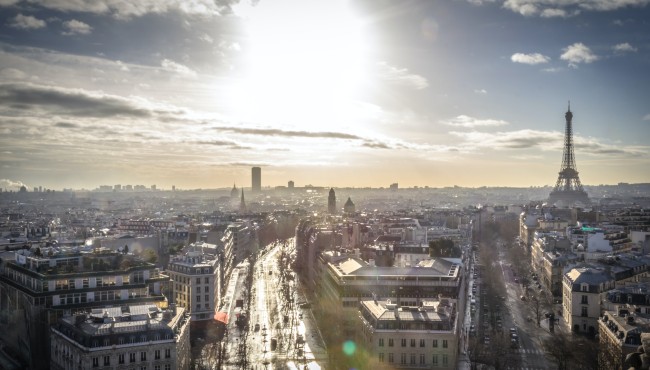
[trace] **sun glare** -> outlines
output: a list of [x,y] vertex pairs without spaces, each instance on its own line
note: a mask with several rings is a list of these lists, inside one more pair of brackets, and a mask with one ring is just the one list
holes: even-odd
[[360,23],[353,18],[345,2],[340,0],[325,1],[281,0],[270,2],[261,2],[250,15],[247,22],[250,39],[250,51],[248,55],[246,77],[239,90],[236,111],[239,119],[260,124],[282,124],[309,130],[347,126],[356,106],[355,99],[359,92],[364,78],[362,65],[365,45],[362,38]]

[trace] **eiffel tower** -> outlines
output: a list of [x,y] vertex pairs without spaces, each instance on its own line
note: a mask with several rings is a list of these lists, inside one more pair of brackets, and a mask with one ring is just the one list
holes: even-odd
[[577,205],[590,205],[590,201],[587,194],[583,188],[579,178],[575,163],[572,127],[572,121],[573,115],[570,109],[570,101],[568,110],[565,114],[566,123],[562,163],[558,178],[555,186],[549,197],[548,203],[552,205],[571,207]]

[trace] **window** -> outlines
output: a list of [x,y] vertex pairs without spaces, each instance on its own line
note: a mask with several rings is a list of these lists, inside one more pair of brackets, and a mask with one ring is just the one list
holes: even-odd
[[438,364],[438,355],[436,354],[434,354],[432,358],[432,362],[433,366],[437,366]]
[[208,302],[210,301],[209,295],[206,294],[204,297],[205,301]]
[[581,316],[584,317],[588,317],[588,307],[584,306],[582,308]]
[[103,359],[104,366],[109,366],[110,364],[110,356],[104,356]]
[[155,365],[154,368],[154,370],[161,370],[161,369],[160,365]]
[[136,353],[132,353],[128,354],[130,355],[130,363],[132,363],[136,361]]
[[448,348],[448,342],[447,340],[443,340],[442,343],[442,347],[444,348]]
[[448,356],[447,354],[443,354],[442,357],[442,365],[444,366],[448,365]]
[[200,278],[196,278],[196,284],[200,284],[201,283],[201,279]]
[[416,341],[415,339],[411,339],[410,341],[410,345],[411,347],[415,347],[416,345]]
[[420,354],[420,360],[419,364],[421,365],[425,365],[425,356],[424,354]]
[[588,292],[589,285],[584,283],[582,284],[581,285],[581,291],[584,292]]
[[384,360],[384,353],[379,353],[379,362],[382,362],[383,364]]
[[205,286],[204,288],[204,292],[207,293],[209,293],[209,286]]
[[425,347],[425,339],[420,339],[420,347]]
[[402,347],[406,347],[407,343],[407,340],[404,338],[402,338],[401,341],[401,345]]
[[438,347],[438,341],[437,339],[433,339],[433,347],[436,348]]
[[201,306],[202,305],[198,304],[196,306],[196,310],[200,310]]
[[582,295],[581,299],[581,303],[584,304],[588,304],[588,296],[586,295]]
[[159,360],[160,358],[160,350],[155,350],[155,357],[154,355],[155,360]]
[[92,361],[93,367],[99,367],[99,358],[97,357],[92,357]]
[[119,337],[118,340],[118,344],[121,345],[125,343],[125,341],[124,337]]
[[415,365],[416,363],[416,356],[415,354],[411,354],[410,357],[410,363],[411,365]]
[[165,358],[170,358],[171,356],[171,350],[169,349],[165,349]]
[[142,351],[141,354],[141,361],[146,361],[146,352]]
[[400,363],[402,364],[406,364],[407,363],[406,360],[406,355],[405,353],[401,353]]
[[125,362],[125,355],[123,353],[118,355],[118,364],[124,364]]
[[201,302],[201,297],[202,296],[198,295],[196,297],[196,302]]
[[171,370],[171,365],[169,364],[165,364],[164,367],[165,365],[164,369],[167,370]]
[[[204,279],[204,283],[207,284],[209,284],[209,277],[205,277]],[[206,288],[207,290],[207,287]]]
[[140,370],[145,370],[148,368],[145,366],[140,366]]
[[384,340],[383,338],[379,338],[378,345],[379,347],[383,347],[384,345]]
[[394,358],[393,353],[389,353],[388,358],[388,362],[390,363],[394,363]]
[[388,346],[391,347],[395,346],[394,345],[394,342],[392,338],[389,338],[388,342]]

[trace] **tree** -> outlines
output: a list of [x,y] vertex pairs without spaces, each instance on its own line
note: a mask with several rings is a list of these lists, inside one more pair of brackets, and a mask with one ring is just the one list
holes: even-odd
[[123,251],[122,249],[123,254],[128,254],[129,250],[128,244],[124,246]]
[[148,249],[143,252],[142,256],[145,261],[151,263],[156,263],[158,259],[158,257],[154,250]]
[[452,257],[457,258],[461,257],[462,253],[459,247],[455,246],[453,241],[449,239],[445,238],[429,241],[429,253],[430,257]]
[[559,370],[577,369],[580,370],[594,370],[598,369],[598,342],[576,335],[561,333],[557,333],[547,338],[543,341],[543,346],[548,355],[554,359],[557,365]]

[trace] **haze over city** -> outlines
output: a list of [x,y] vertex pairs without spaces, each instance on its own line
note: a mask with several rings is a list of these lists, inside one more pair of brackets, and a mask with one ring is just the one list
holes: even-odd
[[263,186],[286,185],[288,180],[303,185],[374,187],[399,182],[400,186],[552,186],[560,168],[567,103],[571,101],[577,167],[584,185],[649,182],[650,92],[650,13],[647,0],[559,1],[546,0],[470,1],[203,1],[150,0],[134,2],[39,2],[4,0],[0,2],[0,103],[1,187],[94,188],[102,184],[156,184],[160,188],[208,188],[250,185],[250,166],[263,167]]

